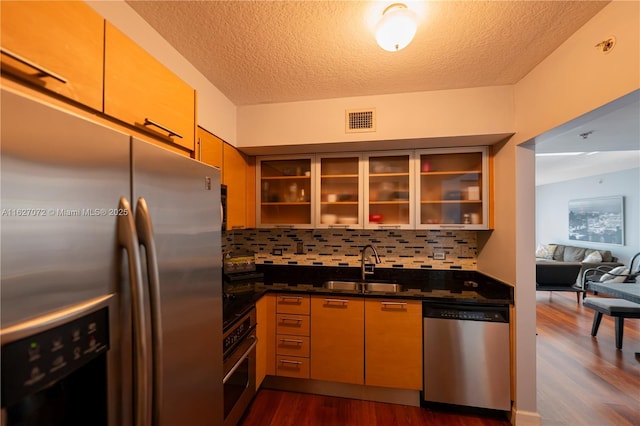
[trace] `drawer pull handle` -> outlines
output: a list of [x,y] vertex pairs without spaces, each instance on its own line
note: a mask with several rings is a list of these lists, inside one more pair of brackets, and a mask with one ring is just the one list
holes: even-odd
[[303,362],[296,361],[284,360],[280,360],[280,363],[287,364],[301,365],[302,363]]
[[381,229],[399,229],[402,227],[399,225],[378,225],[378,228]]
[[27,59],[4,48],[1,48],[0,52],[19,62],[32,68],[42,74],[46,77],[50,77],[61,82],[61,83],[66,84],[68,80],[57,74],[42,67]]
[[282,341],[280,342],[285,343],[289,343],[302,344],[303,342],[302,340],[292,339],[288,339],[284,338],[280,340]]
[[280,296],[282,301],[288,300],[292,300],[301,301],[302,299],[302,297],[298,296]]
[[169,137],[174,136],[178,137],[178,138],[182,139],[183,137],[182,135],[158,123],[147,118],[145,118],[144,125],[147,126],[154,126],[168,133]]
[[302,319],[298,318],[285,317],[281,317],[281,321],[285,322],[285,321],[302,322]]
[[341,303],[346,304],[350,301],[349,300],[343,299],[325,299],[325,302],[328,303]]
[[407,303],[401,302],[390,302],[384,301],[380,303],[384,306],[400,306],[404,307],[408,304]]

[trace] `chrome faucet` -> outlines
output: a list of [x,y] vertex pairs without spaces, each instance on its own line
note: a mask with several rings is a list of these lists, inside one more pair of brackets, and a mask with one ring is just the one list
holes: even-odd
[[363,282],[365,279],[365,275],[374,273],[373,270],[369,271],[366,270],[365,261],[366,251],[369,247],[371,249],[375,258],[375,262],[376,264],[380,264],[381,262],[380,258],[375,247],[371,244],[365,245],[361,252],[361,277]]

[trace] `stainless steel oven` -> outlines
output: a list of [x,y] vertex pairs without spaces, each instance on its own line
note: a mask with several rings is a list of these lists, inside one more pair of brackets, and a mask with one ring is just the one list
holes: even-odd
[[254,397],[256,390],[256,348],[257,343],[256,330],[256,317],[255,308],[254,307],[225,331],[223,340],[224,358],[224,377],[223,381],[224,387],[223,395],[224,403],[224,426],[235,426],[242,417]]

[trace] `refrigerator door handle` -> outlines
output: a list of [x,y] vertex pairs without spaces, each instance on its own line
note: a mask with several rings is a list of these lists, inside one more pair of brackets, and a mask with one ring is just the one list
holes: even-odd
[[135,376],[134,403],[134,426],[146,426],[150,424],[151,414],[151,403],[149,395],[149,383],[148,362],[149,358],[148,349],[145,338],[147,326],[145,314],[139,242],[137,237],[134,219],[130,204],[125,197],[121,197],[119,203],[119,210],[127,213],[118,216],[117,229],[119,245],[126,250],[128,261],[132,311],[134,343],[134,372]]
[[135,221],[139,244],[145,247],[147,273],[148,275],[148,286],[150,302],[152,343],[152,354],[153,394],[152,399],[153,425],[160,425],[160,411],[163,391],[162,386],[162,350],[163,346],[162,337],[162,326],[160,296],[160,287],[157,256],[151,217],[146,201],[143,197],[139,197],[137,201],[135,212]]

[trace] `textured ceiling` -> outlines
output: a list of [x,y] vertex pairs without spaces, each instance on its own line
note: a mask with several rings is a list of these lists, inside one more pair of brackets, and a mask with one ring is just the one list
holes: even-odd
[[373,36],[373,29],[384,8],[393,1],[135,1],[127,2],[139,14],[236,105],[246,105],[307,100],[513,84],[523,77],[608,3],[603,1],[426,1],[406,2],[419,16],[420,24],[414,41],[401,52],[387,52],[378,47]]

